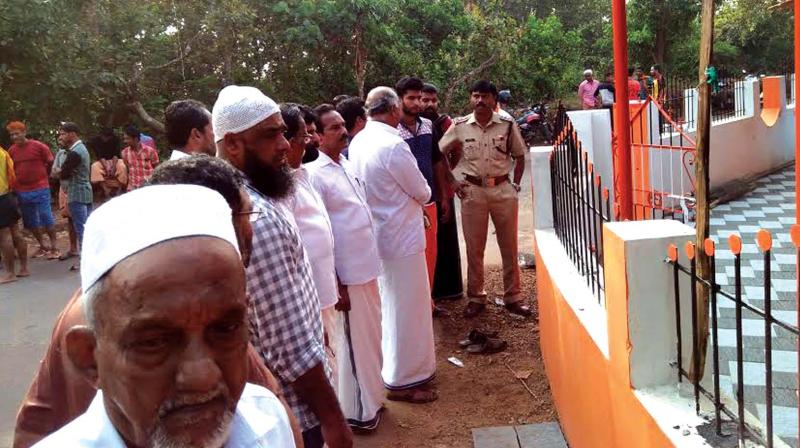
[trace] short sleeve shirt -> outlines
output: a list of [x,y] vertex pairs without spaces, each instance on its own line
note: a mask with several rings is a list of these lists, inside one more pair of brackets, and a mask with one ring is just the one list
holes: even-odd
[[413,132],[401,122],[397,127],[401,137],[408,145],[417,162],[418,167],[432,191],[432,195],[431,200],[435,202],[438,198],[438,192],[434,180],[434,170],[433,166],[443,158],[433,134],[433,126],[431,121],[425,118],[418,117],[415,132]]
[[22,145],[16,144],[12,145],[9,150],[9,154],[14,162],[16,178],[15,192],[28,192],[42,189],[49,188],[49,176],[48,167],[52,164],[54,157],[48,146],[43,143],[36,140],[29,139]]
[[454,120],[454,124],[447,130],[439,143],[440,148],[445,152],[459,140],[463,149],[463,158],[466,164],[464,172],[469,175],[480,177],[497,177],[509,174],[513,166],[513,158],[524,158],[526,145],[518,127],[514,121],[502,117],[494,112],[492,119],[484,128],[475,120],[474,113]]

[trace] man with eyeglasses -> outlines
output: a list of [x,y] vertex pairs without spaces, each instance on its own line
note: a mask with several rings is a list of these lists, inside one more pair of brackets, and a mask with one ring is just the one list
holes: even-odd
[[286,157],[291,168],[295,184],[292,194],[287,197],[286,202],[294,218],[301,236],[303,245],[311,264],[314,282],[318,295],[324,331],[326,352],[332,372],[332,386],[337,389],[336,343],[341,332],[336,306],[338,299],[338,295],[334,262],[334,243],[331,222],[322,199],[312,186],[307,168],[301,164],[306,146],[310,139],[301,110],[297,105],[289,103],[281,105],[281,114],[287,129],[284,135],[289,142],[290,147]]

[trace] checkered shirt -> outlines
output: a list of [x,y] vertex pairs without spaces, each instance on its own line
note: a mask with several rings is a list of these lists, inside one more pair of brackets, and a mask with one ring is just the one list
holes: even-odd
[[247,270],[247,287],[250,299],[251,341],[266,364],[277,377],[287,401],[298,420],[303,431],[314,428],[320,423],[308,406],[297,395],[290,384],[322,362],[330,379],[325,353],[322,324],[318,298],[311,273],[311,268],[303,247],[299,232],[294,223],[284,215],[278,203],[264,196],[248,184],[247,190],[255,210],[261,210],[263,214],[253,225],[253,247],[249,266]]
[[140,151],[135,151],[129,147],[123,149],[121,155],[128,169],[128,181],[127,190],[130,191],[139,187],[147,181],[155,168],[159,163],[158,151],[147,145],[142,144]]

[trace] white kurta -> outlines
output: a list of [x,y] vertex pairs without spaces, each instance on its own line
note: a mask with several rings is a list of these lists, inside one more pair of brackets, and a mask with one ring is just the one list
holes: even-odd
[[[261,386],[246,384],[236,409],[225,446],[241,448],[250,447],[284,447],[291,448],[295,447],[293,435],[285,408],[274,394]],[[86,412],[65,426],[43,439],[34,446],[41,448],[60,448],[64,447],[83,448],[125,448],[126,444],[113,425],[105,410],[102,391],[98,391]]]
[[322,151],[319,158],[307,165],[315,188],[319,193],[329,215],[334,237],[335,266],[340,282],[347,286],[351,305],[350,312],[336,312],[338,316],[323,315],[327,327],[336,365],[336,391],[344,414],[351,426],[369,430],[377,427],[383,405],[384,391],[381,373],[381,300],[377,283],[380,264],[371,215],[362,185],[349,170],[347,161],[341,157],[336,163]]
[[435,376],[435,353],[432,324],[430,287],[426,268],[423,205],[430,199],[431,191],[408,145],[399,135],[397,129],[381,122],[371,121],[352,141],[349,148],[349,157],[355,176],[365,182],[367,198],[375,223],[381,260],[381,274],[379,278],[382,318],[383,380],[387,388],[395,390],[413,388],[429,381]]

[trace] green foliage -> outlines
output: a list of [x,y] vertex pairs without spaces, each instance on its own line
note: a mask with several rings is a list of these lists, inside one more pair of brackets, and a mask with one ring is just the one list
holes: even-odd
[[[279,100],[315,104],[332,99],[338,93],[354,94],[378,85],[392,85],[403,75],[415,75],[436,83],[454,113],[462,112],[467,104],[465,86],[483,76],[512,91],[517,107],[548,97],[571,99],[584,67],[603,72],[612,66],[610,0],[305,0],[141,0],[133,3],[114,0],[3,0],[0,7],[0,122],[23,118],[35,132],[52,133],[58,121],[72,120],[89,130],[135,122],[153,126],[147,115],[160,120],[164,106],[174,99],[191,97],[212,105],[221,86],[233,83],[256,85]],[[792,67],[791,17],[784,12],[767,10],[767,0],[732,0],[719,4],[715,51],[717,65],[740,71],[783,72]],[[632,0],[628,1],[630,62],[646,66],[661,61],[668,72],[696,76],[699,0]],[[141,105],[147,114],[137,115],[135,105]]]

